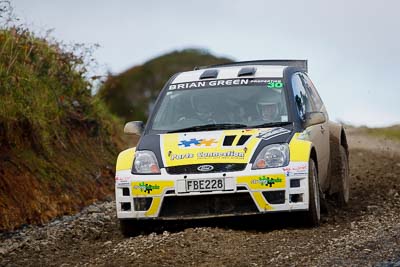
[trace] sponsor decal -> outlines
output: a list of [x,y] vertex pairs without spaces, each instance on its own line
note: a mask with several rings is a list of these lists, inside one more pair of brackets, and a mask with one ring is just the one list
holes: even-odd
[[217,144],[218,143],[215,139],[211,138],[213,139],[202,139],[198,145],[199,146],[207,146],[205,147],[213,146],[213,144]]
[[118,181],[117,180],[116,185],[120,187],[124,186],[128,186],[131,184],[127,181],[120,182]]
[[[245,155],[245,153],[243,152],[229,151],[225,152],[199,152],[196,154],[198,159],[209,159],[228,158],[243,159]],[[179,154],[175,154],[171,152],[169,155],[170,160],[182,160],[187,159],[194,158],[195,154],[191,153]]]
[[243,79],[239,78],[234,79],[223,79],[217,80],[201,81],[197,81],[181,83],[173,84],[169,85],[168,89],[171,90],[193,89],[197,88],[216,87],[238,86],[259,85],[265,85],[269,88],[279,89],[283,87],[282,80],[278,79],[258,78],[257,79],[247,78]]
[[124,177],[116,176],[115,178],[115,182],[117,186],[129,186],[129,183],[130,177]]
[[282,169],[285,173],[286,176],[303,176],[308,174],[308,167],[305,163],[304,165],[292,166],[283,167]]
[[307,166],[308,167],[305,163],[304,165],[295,166],[291,166],[283,167],[282,169],[285,171],[303,171],[307,170]]
[[287,177],[292,176],[303,176],[307,175],[307,172],[291,171],[286,171],[285,174]]
[[124,181],[129,181],[130,177],[124,177],[116,176],[115,179],[115,181],[126,182]]
[[142,182],[140,183],[138,184],[140,185],[134,185],[133,187],[134,189],[138,189],[142,192],[145,192],[149,194],[153,189],[160,189],[160,186],[156,184],[154,185],[149,184]]
[[179,154],[175,154],[171,152],[172,153],[169,153],[170,160],[181,160],[194,158],[194,154],[192,153]]
[[278,173],[274,174],[269,174],[250,176],[241,176],[237,177],[237,181],[236,179],[237,184],[246,184],[252,190],[263,190],[273,188],[285,188],[286,186],[286,176],[282,173]]
[[200,139],[192,138],[189,140],[180,140],[178,146],[187,148],[190,147],[210,147],[214,146],[218,143],[214,138],[208,139]]
[[263,177],[259,177],[258,180],[252,180],[251,183],[254,184],[260,184],[264,186],[268,186],[271,187],[276,183],[281,183],[282,181],[282,179],[280,178],[273,178],[265,176],[261,176]]
[[260,131],[258,135],[256,137],[264,140],[268,140],[278,136],[286,134],[291,132],[290,130],[280,127],[269,130],[264,130]]
[[[259,129],[231,129],[233,130],[210,131],[200,132],[178,133],[162,135],[161,145],[162,147],[163,158],[165,161],[165,165],[169,167],[181,165],[192,165],[190,164],[206,165],[216,163],[247,163],[252,154],[251,153],[260,141],[260,139],[254,137],[259,133]],[[224,143],[228,135],[231,142]],[[240,138],[244,136],[246,138]]]
[[131,195],[135,196],[152,195],[161,195],[166,188],[173,188],[174,186],[174,181],[171,181],[165,180],[166,177],[163,177],[165,179],[155,181],[156,180],[146,181],[137,181],[131,182]]
[[277,81],[271,81],[267,83],[267,87],[270,88],[282,88],[283,86],[283,82],[279,80],[275,80]]
[[179,146],[190,147],[192,145],[196,145],[200,144],[200,141],[202,140],[198,140],[194,138],[193,138],[189,140],[181,140],[179,144],[177,145]]
[[245,153],[243,152],[227,151],[229,152],[201,152],[197,153],[197,157],[200,158],[228,158],[226,157],[233,158],[243,158]]

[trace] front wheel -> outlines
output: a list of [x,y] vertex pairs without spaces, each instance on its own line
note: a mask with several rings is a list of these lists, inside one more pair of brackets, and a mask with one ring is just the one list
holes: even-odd
[[318,174],[314,160],[310,158],[309,163],[309,173],[308,177],[309,193],[309,210],[304,213],[304,223],[309,227],[317,227],[320,223],[321,210],[320,203],[320,192]]

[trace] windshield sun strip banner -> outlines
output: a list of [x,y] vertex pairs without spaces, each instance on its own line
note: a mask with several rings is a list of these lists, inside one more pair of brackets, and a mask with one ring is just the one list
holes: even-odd
[[197,81],[188,82],[172,84],[169,85],[168,90],[172,91],[175,90],[193,89],[200,88],[226,87],[235,86],[254,86],[258,85],[261,86],[265,86],[272,89],[279,89],[284,87],[283,78],[235,78],[233,79],[221,79],[217,80]]

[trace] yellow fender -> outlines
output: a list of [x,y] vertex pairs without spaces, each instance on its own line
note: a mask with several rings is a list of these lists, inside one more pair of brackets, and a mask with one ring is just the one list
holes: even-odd
[[290,162],[309,162],[310,154],[312,146],[311,142],[307,140],[306,131],[302,133],[295,133],[295,134],[289,144],[290,156]]
[[134,158],[135,150],[136,152],[136,147],[135,147],[124,150],[120,153],[119,154],[117,160],[116,166],[116,170],[117,172],[123,170],[130,170],[132,167],[133,162]]

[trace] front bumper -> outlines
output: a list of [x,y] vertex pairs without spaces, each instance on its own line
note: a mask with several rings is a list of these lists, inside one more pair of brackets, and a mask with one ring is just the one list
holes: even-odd
[[[254,214],[269,212],[308,210],[308,162],[294,162],[285,167],[257,170],[252,170],[249,163],[243,171],[219,173],[170,175],[163,168],[160,175],[133,175],[130,170],[117,171],[115,187],[117,216],[121,219],[143,218],[172,219],[189,219]],[[223,178],[225,182],[225,189],[220,191],[186,192],[186,181],[193,179],[205,179],[207,178]]]

